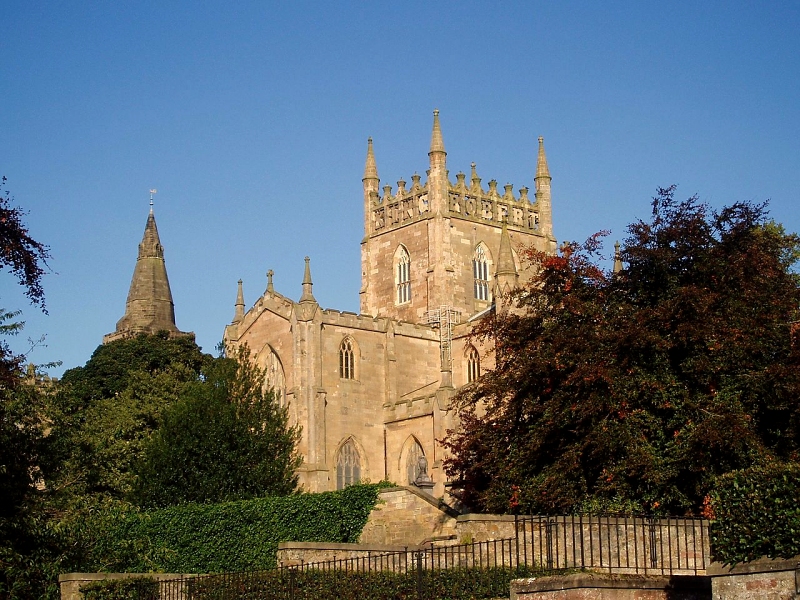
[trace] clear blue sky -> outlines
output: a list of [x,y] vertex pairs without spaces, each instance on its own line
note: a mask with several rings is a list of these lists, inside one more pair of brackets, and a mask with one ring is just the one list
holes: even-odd
[[53,272],[44,278],[49,317],[29,306],[10,274],[0,275],[0,307],[22,310],[28,327],[13,348],[23,350],[25,338],[46,334],[48,346],[31,352],[33,362],[64,361],[52,374],[83,364],[122,314],[148,210],[149,188],[158,188],[155,207],[180,329],[196,332],[198,344],[211,353],[233,315],[237,279],[242,278],[248,308],[265,289],[267,269],[274,268],[276,290],[299,299],[305,254],[310,256],[316,297],[323,306],[357,312],[363,227],[361,182],[367,138],[373,136],[382,185],[426,171],[433,109],[439,107],[451,178],[475,161],[482,179],[533,187],[537,135],[544,136],[553,181],[554,227],[558,240],[582,240],[599,229],[612,229],[609,248],[631,220],[649,216],[649,200],[657,187],[677,183],[679,196],[695,195],[717,207],[740,200],[770,200],[772,216],[792,231],[800,231],[800,2],[166,2],[10,2],[3,4],[0,64],[0,168],[17,203],[30,211],[27,221],[35,238],[51,246]]

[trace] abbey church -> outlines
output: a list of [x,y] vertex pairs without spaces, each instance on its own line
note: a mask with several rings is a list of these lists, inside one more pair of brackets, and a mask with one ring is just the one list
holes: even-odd
[[[448,407],[455,390],[477,378],[491,360],[467,341],[471,325],[492,309],[505,293],[523,282],[517,250],[525,246],[555,253],[552,224],[550,176],[541,137],[538,141],[534,198],[524,186],[515,193],[511,184],[500,190],[493,179],[485,189],[473,163],[469,180],[463,172],[450,181],[438,111],[434,112],[426,182],[414,174],[410,185],[401,179],[394,190],[390,184],[381,187],[372,140],[368,141],[363,183],[364,236],[361,245],[360,314],[322,309],[314,297],[310,262],[307,257],[300,298],[296,301],[274,289],[270,272],[267,289],[248,310],[245,304],[240,280],[233,321],[223,331],[227,348],[247,344],[282,404],[288,407],[291,422],[302,426],[300,483],[307,492],[339,489],[357,481],[386,479],[402,485],[417,485],[438,498],[445,494],[446,477],[442,467],[443,450],[438,442],[455,423]],[[151,281],[138,287],[162,289],[158,319],[168,318],[176,331],[165,269],[162,284]],[[127,311],[112,337],[134,331]],[[141,313],[146,311],[136,303],[136,273],[127,304]],[[161,272],[148,264],[146,276],[160,280]],[[160,254],[156,230],[153,248],[144,253]]]

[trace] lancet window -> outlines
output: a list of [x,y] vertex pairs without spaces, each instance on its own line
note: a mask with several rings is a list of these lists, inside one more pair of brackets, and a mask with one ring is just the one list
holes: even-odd
[[265,383],[266,387],[272,390],[275,396],[275,399],[280,406],[285,406],[285,374],[280,359],[274,350],[270,349],[270,353],[268,358],[265,370]]
[[410,302],[411,298],[410,257],[408,252],[405,247],[400,245],[395,254],[395,275],[397,294],[397,303],[400,304]]
[[480,357],[476,347],[469,345],[467,352],[467,382],[469,383],[475,381],[480,375]]
[[417,439],[413,437],[412,444],[408,452],[406,464],[408,480],[408,484],[414,484],[419,477],[421,472],[420,461],[420,457],[424,456],[424,451],[421,445]]
[[479,244],[476,248],[473,257],[474,296],[476,300],[489,301],[489,263],[486,250],[483,244]]
[[361,467],[360,456],[351,437],[346,443],[342,445],[337,454],[336,463],[336,480],[337,490],[341,490],[348,486],[359,482],[361,478]]
[[343,379],[355,379],[355,353],[353,340],[349,337],[345,337],[341,344],[339,351],[339,365],[340,377]]

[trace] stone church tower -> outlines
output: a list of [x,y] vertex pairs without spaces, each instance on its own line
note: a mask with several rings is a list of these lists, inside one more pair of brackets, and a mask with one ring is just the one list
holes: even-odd
[[334,490],[362,479],[388,479],[402,485],[415,484],[441,498],[445,493],[447,480],[442,468],[443,450],[439,442],[455,424],[448,408],[453,394],[491,366],[491,359],[467,340],[473,322],[491,309],[526,278],[516,251],[525,246],[554,253],[550,177],[543,142],[539,137],[534,200],[523,186],[516,196],[510,183],[501,192],[493,179],[485,190],[473,162],[469,181],[459,172],[454,183],[449,179],[444,141],[438,111],[434,115],[426,181],[413,174],[409,187],[401,178],[394,193],[390,184],[381,188],[372,138],[368,142],[363,182],[364,237],[361,244],[360,314],[321,309],[313,295],[310,262],[306,259],[300,299],[295,301],[275,291],[270,270],[266,292],[246,312],[241,280],[238,287],[233,322],[225,328],[224,341],[229,349],[246,342],[293,421],[302,425],[300,483],[308,491]]
[[195,335],[179,331],[175,323],[174,306],[166,269],[163,246],[161,244],[154,215],[151,195],[151,205],[143,237],[138,249],[138,256],[133,275],[126,304],[125,314],[117,323],[115,332],[105,335],[103,339],[104,344],[118,339],[143,333],[152,334],[165,330],[171,336]]

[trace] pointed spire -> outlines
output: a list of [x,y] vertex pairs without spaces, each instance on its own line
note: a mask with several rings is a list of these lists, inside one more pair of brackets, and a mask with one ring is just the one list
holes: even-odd
[[616,241],[614,246],[615,250],[614,255],[614,260],[613,273],[618,273],[623,270],[623,266],[621,258],[620,245],[618,241]]
[[301,303],[306,302],[316,302],[312,292],[312,282],[310,268],[310,259],[307,255],[305,258],[305,267],[304,276],[302,284],[303,291],[300,300]]
[[433,112],[434,118],[431,142],[430,153],[439,152],[445,153],[445,149],[441,129],[439,118],[439,112],[437,108]]
[[545,153],[543,137],[538,138],[539,145],[536,174],[534,179],[535,181],[535,190],[536,206],[538,210],[539,218],[539,229],[541,233],[548,237],[551,243],[552,252],[555,250],[555,239],[553,235],[552,210],[551,187],[551,178]]
[[545,177],[550,178],[550,175],[545,152],[543,138],[542,136],[539,136],[538,141],[539,146],[538,151],[537,169],[536,174],[536,178],[540,178]]
[[116,331],[103,337],[105,343],[124,337],[141,333],[155,334],[160,331],[166,331],[173,335],[184,335],[175,325],[174,305],[165,265],[164,254],[151,204],[143,236],[138,248],[138,255],[126,303],[125,315],[117,322]]
[[517,271],[513,256],[510,237],[507,228],[505,220],[502,225],[500,245],[498,255],[498,259],[496,271],[496,276],[509,275],[517,277]]
[[238,283],[237,297],[235,305],[235,314],[233,322],[236,323],[242,320],[244,315],[244,311],[245,305],[243,295],[243,282],[239,278]]
[[370,136],[368,139],[368,144],[367,155],[365,165],[364,175],[362,180],[372,179],[379,180],[373,146],[373,141]]

